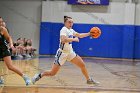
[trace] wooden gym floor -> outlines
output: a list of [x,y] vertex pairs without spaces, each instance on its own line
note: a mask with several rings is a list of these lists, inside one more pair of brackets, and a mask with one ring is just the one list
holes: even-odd
[[[5,82],[5,84],[0,87],[0,93],[140,93],[140,64],[139,60],[135,61],[129,60],[121,60],[107,59],[87,58],[83,58],[85,62],[87,68],[89,72],[90,76],[95,77],[93,78],[101,83],[98,85],[88,85],[87,86],[86,81],[79,68],[69,62],[66,62],[61,68],[57,75],[53,77],[45,77],[43,78],[34,85],[29,85],[31,86],[26,87],[24,82],[22,78],[16,74],[11,71],[7,70],[6,66],[5,65],[1,60],[0,63],[0,75],[3,75]],[[32,59],[18,60],[13,60],[13,64],[19,67],[20,68],[27,74],[31,77],[33,77],[35,73],[42,71],[51,69],[51,66],[54,60],[54,57],[43,56],[41,57]]]

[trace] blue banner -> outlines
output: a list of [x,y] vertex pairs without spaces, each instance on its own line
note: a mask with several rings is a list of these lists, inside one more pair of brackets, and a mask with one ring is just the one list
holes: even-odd
[[68,4],[76,4],[89,5],[109,5],[109,0],[68,0]]

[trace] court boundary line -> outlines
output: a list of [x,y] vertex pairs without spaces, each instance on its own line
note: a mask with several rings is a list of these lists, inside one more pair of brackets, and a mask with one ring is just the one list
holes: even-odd
[[[45,84],[39,84],[35,85],[26,86],[12,85],[7,85],[2,88],[8,88],[6,87],[13,88],[48,88],[63,89],[68,89],[77,90],[81,90],[88,91],[86,90],[90,91],[94,90],[95,91],[117,91],[132,92],[140,92],[140,89],[136,88],[131,89],[133,88],[129,89],[131,88],[104,88],[92,86],[90,87],[91,86],[87,87],[83,86],[84,87],[80,87],[78,85],[65,86],[61,86],[60,84],[60,86],[56,85],[58,86],[54,86],[50,85],[48,86]],[[77,86],[79,87],[75,87]]]

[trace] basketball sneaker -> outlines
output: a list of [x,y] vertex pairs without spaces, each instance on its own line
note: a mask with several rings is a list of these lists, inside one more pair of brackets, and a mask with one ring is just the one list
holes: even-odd
[[26,86],[30,85],[31,84],[31,80],[30,79],[27,75],[23,75],[23,78],[26,84]]
[[91,79],[87,80],[87,84],[98,84],[100,83],[94,80],[95,79],[89,78]]
[[4,79],[1,75],[0,78],[0,85],[4,84]]
[[39,80],[41,77],[41,73],[37,74],[36,73],[32,79],[32,83],[35,84],[35,82]]

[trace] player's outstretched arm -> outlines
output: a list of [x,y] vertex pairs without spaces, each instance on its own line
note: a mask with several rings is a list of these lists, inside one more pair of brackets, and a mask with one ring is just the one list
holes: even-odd
[[84,38],[85,37],[90,36],[90,32],[86,33],[76,33],[75,36],[80,38]]

